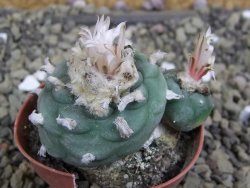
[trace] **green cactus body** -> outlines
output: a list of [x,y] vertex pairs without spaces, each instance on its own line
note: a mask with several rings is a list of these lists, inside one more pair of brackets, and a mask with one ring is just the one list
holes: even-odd
[[[68,88],[56,89],[51,83],[46,82],[45,86],[38,99],[38,110],[42,115],[44,119],[43,125],[39,126],[39,134],[41,142],[45,147],[49,155],[62,159],[65,162],[80,167],[90,167],[107,164],[115,161],[127,155],[139,150],[150,136],[155,127],[161,119],[166,105],[165,92],[167,88],[166,82],[163,75],[159,70],[157,66],[148,63],[147,59],[140,54],[136,53],[134,57],[136,67],[139,73],[140,77],[138,81],[130,90],[140,89],[146,99],[142,102],[133,102],[127,105],[124,111],[120,112],[115,105],[110,104],[111,109],[107,117],[97,117],[91,114],[82,106],[74,105],[75,97]],[[113,122],[119,116],[124,117],[130,127],[134,133],[128,138],[122,138],[116,128]],[[65,62],[57,66],[52,76],[56,77],[65,83],[70,82],[67,73],[68,68]],[[70,130],[58,124],[56,119],[59,115],[65,118],[70,118],[76,121],[77,125],[74,129]],[[95,156],[95,159],[89,163],[82,163],[82,156],[89,153]]]
[[168,89],[172,91],[177,94],[182,96],[182,98],[178,99],[169,100],[166,106],[166,107],[163,118],[169,125],[176,129],[180,131],[186,131],[184,132],[190,131],[201,125],[202,122],[204,122],[211,112],[213,108],[213,104],[212,99],[210,95],[204,95],[197,92],[190,92],[186,90],[181,88],[177,80],[176,75],[171,75],[165,74],[166,82],[167,80]]

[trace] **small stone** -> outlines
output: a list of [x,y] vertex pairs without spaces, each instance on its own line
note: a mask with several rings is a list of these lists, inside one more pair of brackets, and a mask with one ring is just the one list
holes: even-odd
[[66,34],[62,35],[63,40],[68,43],[71,44],[72,44],[76,41],[77,37],[78,36],[71,34],[73,33],[68,33],[70,34]]
[[33,181],[35,185],[39,187],[40,185],[40,187],[44,186],[45,183],[44,182],[41,178],[37,176],[38,177],[35,177]]
[[58,43],[58,36],[56,35],[48,35],[45,39],[46,43],[50,45],[51,46],[56,46]]
[[78,186],[77,188],[89,188],[90,186],[90,182],[88,181],[79,181]]
[[10,133],[11,135],[11,131],[9,127],[1,127],[0,136],[0,138],[3,138],[9,135]]
[[242,17],[246,19],[250,19],[250,10],[246,10],[242,11]]
[[97,9],[97,14],[103,15],[107,15],[110,14],[110,9],[108,7],[102,6],[104,7],[99,7],[101,8]]
[[204,164],[198,164],[200,165],[195,165],[194,170],[195,172],[201,174],[199,173],[204,173],[208,171],[211,171],[208,165]]
[[89,13],[87,14],[95,13],[96,9],[94,5],[92,4],[87,4],[83,9],[84,13]]
[[23,69],[23,66],[22,59],[16,60],[14,56],[13,56],[6,62],[8,63],[6,63],[9,68],[10,66],[10,71],[13,71]]
[[100,188],[100,186],[94,183],[89,187],[92,188]]
[[29,72],[24,69],[21,69],[13,71],[10,73],[11,78],[13,78],[20,79],[20,80],[24,78],[25,76],[29,74]]
[[197,17],[193,17],[191,20],[191,24],[195,27],[199,29],[202,29],[204,27],[203,20],[202,22],[201,18]]
[[3,180],[5,181],[1,182],[1,188],[9,188],[9,180]]
[[9,94],[7,93],[11,92],[12,88],[12,83],[8,74],[6,74],[3,82],[0,83],[0,93],[5,94]]
[[246,106],[245,106],[243,110],[241,110],[239,117],[240,122],[244,125],[248,125],[250,118],[250,105]]
[[185,30],[187,34],[196,34],[197,32],[197,28],[190,24],[190,22],[186,22],[184,26]]
[[211,116],[208,116],[204,123],[205,128],[207,126],[213,125],[212,124],[212,120]]
[[240,106],[239,106],[232,101],[228,99],[223,105],[223,106],[226,110],[236,114],[239,114],[241,110]]
[[184,29],[180,27],[178,29],[177,27],[176,34],[176,41],[181,42],[185,42],[187,40]]
[[0,161],[0,168],[2,168],[8,165],[10,161],[8,157],[7,156],[3,156]]
[[213,113],[213,120],[216,122],[220,122],[222,118],[220,113],[216,108]]
[[247,82],[245,77],[241,76],[238,76],[234,77],[233,81],[233,85],[237,88],[235,89],[239,89],[240,91],[244,91],[245,87],[246,89]]
[[221,128],[226,129],[228,129],[229,123],[229,121],[227,119],[223,118],[222,117],[221,125],[220,123]]
[[200,178],[197,174],[193,172],[189,172],[185,180],[185,182],[183,186],[183,188],[191,188],[189,187],[196,188],[200,188],[202,185],[201,179]]
[[68,43],[61,41],[59,41],[58,46],[60,49],[67,50],[71,48],[71,45]]
[[230,161],[229,160],[229,156],[221,149],[216,149],[216,150],[212,152],[212,153],[209,157],[209,158],[211,161],[212,168],[216,168],[213,170],[217,170],[224,173],[230,173],[232,174],[234,170],[234,169]]
[[33,61],[26,64],[26,65],[29,71],[30,70],[32,72],[38,71],[40,69],[44,62],[43,63],[43,58],[39,57],[37,58]]
[[57,23],[55,24],[50,27],[51,32],[54,34],[60,34],[62,30],[62,24],[61,23]]
[[232,129],[234,133],[241,133],[242,131],[242,127],[239,123],[238,121],[230,121],[229,126],[230,124],[230,129]]
[[7,42],[8,38],[8,34],[4,32],[0,32],[0,38],[5,44]]
[[43,71],[38,71],[40,70],[36,71],[33,75],[37,80],[41,81],[45,81],[46,77],[47,77],[47,73]]
[[148,32],[146,28],[140,28],[139,31],[139,35],[142,36],[146,35]]
[[[26,178],[25,178],[23,186],[23,188],[31,188],[35,187],[34,184],[30,179]],[[79,186],[79,188],[80,188],[80,187]]]
[[14,40],[16,40],[20,39],[21,35],[20,29],[19,28],[16,24],[12,24],[11,29],[11,33],[13,34]]
[[204,185],[204,187],[202,188],[215,188],[215,185],[213,183],[209,182],[205,182]]
[[21,106],[21,102],[20,100],[16,95],[12,94],[8,96],[8,98],[10,106],[9,110],[9,114],[11,118],[11,122],[14,122],[15,120],[15,119],[17,112]]
[[24,80],[19,84],[18,89],[22,91],[32,91],[36,89],[40,86],[40,84],[36,78],[32,75],[27,75],[29,76],[26,76]]
[[18,169],[11,177],[10,182],[11,188],[13,188],[22,187],[23,183],[22,179],[23,179],[24,172],[23,171]]
[[239,172],[239,174],[241,174],[240,178],[242,178],[236,183],[235,184],[235,188],[248,188],[250,184],[250,170],[249,166],[245,168],[243,167]]
[[211,92],[212,91],[216,93],[220,93],[221,92],[222,84],[221,82],[212,80],[210,83]]
[[22,54],[20,49],[16,49],[14,50],[13,50],[11,54],[13,59],[17,61],[18,62],[19,62]]
[[166,57],[165,57],[167,61],[171,62],[172,61],[175,59],[176,55],[174,52],[167,52]]
[[6,107],[0,107],[0,119],[1,119],[8,115],[8,108]]
[[1,178],[5,179],[9,179],[12,174],[12,172],[13,170],[11,165],[7,165],[4,169],[2,174],[1,177]]
[[240,19],[240,14],[236,12],[237,13],[232,13],[227,21],[227,25],[231,28],[233,29],[236,25],[237,24],[239,23]]
[[230,138],[224,136],[222,139],[222,142],[225,147],[226,145],[226,148],[231,149],[231,143]]
[[157,25],[153,25],[150,29],[151,32],[156,32],[154,33],[160,34],[164,33],[166,29],[165,29],[164,25],[160,24],[155,24]]
[[236,146],[236,150],[238,158],[242,161],[244,162],[248,162],[249,164],[250,160],[250,156],[246,153],[242,147],[238,146]]
[[233,187],[233,176],[230,174],[223,174],[222,182],[224,186],[229,187]]
[[22,162],[24,158],[19,152],[16,152],[12,157],[12,163],[14,164],[18,164]]
[[224,49],[228,49],[232,48],[232,47],[235,43],[232,39],[228,39],[221,37],[219,41],[218,42],[218,46],[224,48]]

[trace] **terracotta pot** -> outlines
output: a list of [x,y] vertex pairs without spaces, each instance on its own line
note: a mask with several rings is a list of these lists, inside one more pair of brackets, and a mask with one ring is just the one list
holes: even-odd
[[[26,101],[21,108],[17,116],[14,127],[14,138],[17,146],[20,151],[31,163],[38,175],[53,188],[76,188],[75,181],[75,176],[72,174],[63,172],[49,167],[44,165],[38,161],[37,161],[30,156],[28,151],[27,136],[29,133],[29,128],[26,126],[29,124],[28,115],[36,108],[37,102],[37,96],[31,95]],[[204,127],[202,126],[196,130],[197,132],[193,144],[190,148],[192,148],[189,153],[190,153],[185,163],[182,171],[178,175],[164,183],[154,187],[155,188],[172,188],[178,185],[182,180],[194,164],[198,158],[201,151],[203,145],[204,135]]]

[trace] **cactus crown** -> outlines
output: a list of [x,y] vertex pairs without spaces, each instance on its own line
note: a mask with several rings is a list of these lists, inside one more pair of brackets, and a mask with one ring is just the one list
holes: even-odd
[[[215,58],[216,57],[212,55],[214,48],[212,45],[213,39],[214,39],[214,35],[211,32],[211,28],[209,27],[206,33],[202,33],[199,35],[197,40],[195,49],[192,55],[190,56],[188,64],[188,72],[191,77],[195,80],[200,80],[208,71],[212,71],[213,69]],[[214,73],[213,76],[214,78]]]
[[186,72],[178,74],[178,77],[181,82],[181,87],[189,91],[194,92],[192,91],[197,91],[204,94],[208,93],[208,87],[204,84],[201,83],[201,78],[205,75],[210,71],[212,75],[212,76],[215,80],[214,70],[213,66],[214,66],[215,57],[213,54],[214,47],[212,46],[212,42],[214,41],[216,36],[215,35],[211,33],[211,31],[210,26],[206,32],[207,33],[203,33],[199,34],[197,40],[195,49],[193,53],[189,55],[188,64],[186,68]]
[[68,64],[69,69],[68,73],[71,80],[69,86],[73,94],[77,96],[76,105],[83,105],[88,109],[91,114],[101,117],[108,115],[109,111],[109,104],[112,102],[119,104],[121,96],[128,92],[130,87],[136,83],[139,77],[137,70],[134,63],[133,51],[125,38],[125,22],[120,23],[117,27],[109,30],[110,22],[110,18],[102,16],[97,22],[93,32],[88,28],[83,27],[79,33],[80,37],[76,45],[72,49],[72,53],[71,58]]

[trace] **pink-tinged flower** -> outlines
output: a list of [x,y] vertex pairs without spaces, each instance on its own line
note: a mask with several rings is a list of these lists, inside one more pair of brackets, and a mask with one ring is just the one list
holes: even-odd
[[210,27],[209,27],[206,33],[201,33],[198,37],[195,50],[191,56],[190,56],[188,64],[188,73],[194,80],[199,81],[203,76],[207,74],[207,72],[212,71],[212,74],[215,79],[213,69],[215,58],[216,57],[212,55],[214,48],[212,45],[212,43],[215,39],[215,35],[212,34],[211,31]]
[[87,57],[91,58],[95,63],[97,70],[105,74],[113,75],[120,66],[123,61],[123,52],[125,44],[125,26],[126,28],[125,22],[120,23],[118,26],[112,29],[109,29],[110,23],[110,18],[102,16],[100,19],[99,17],[94,30],[92,33],[88,28],[82,28],[80,33],[80,40],[86,49]]

